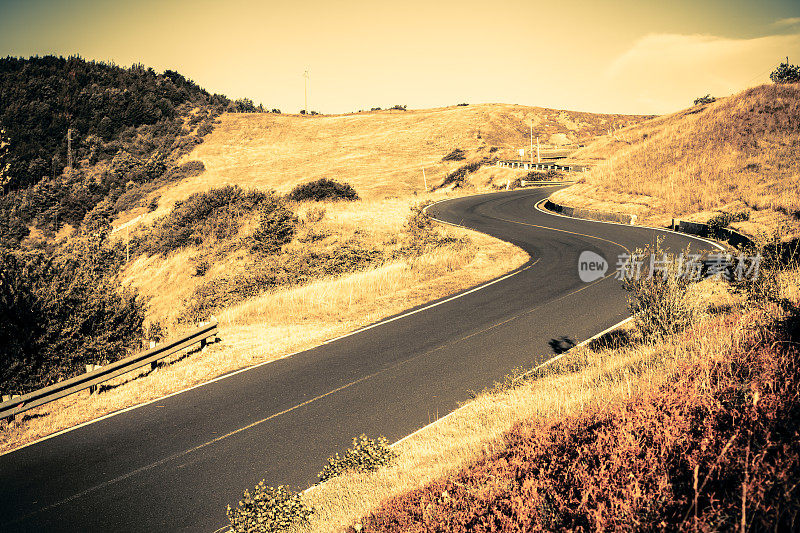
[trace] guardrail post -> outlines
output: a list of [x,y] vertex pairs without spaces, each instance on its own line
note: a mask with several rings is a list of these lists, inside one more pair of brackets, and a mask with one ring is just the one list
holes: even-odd
[[[150,367],[151,371],[157,370],[156,369],[159,363],[156,361],[154,361],[150,363]],[[149,344],[151,349],[155,348],[157,344],[156,341],[151,340]]]
[[[11,425],[17,422],[17,418],[22,415],[12,415],[5,418],[8,424]],[[0,397],[0,401],[5,402],[19,397],[19,395],[3,395]]]
[[[85,365],[86,373],[89,373],[99,368],[101,368],[101,365],[91,364],[87,364]],[[89,392],[90,395],[96,393],[98,388],[97,385],[93,385],[88,388]]]

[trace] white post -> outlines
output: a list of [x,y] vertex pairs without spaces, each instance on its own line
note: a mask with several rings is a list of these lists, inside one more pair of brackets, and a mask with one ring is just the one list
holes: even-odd
[[428,190],[427,182],[426,178],[425,169],[423,166],[423,176],[425,189],[426,193]]

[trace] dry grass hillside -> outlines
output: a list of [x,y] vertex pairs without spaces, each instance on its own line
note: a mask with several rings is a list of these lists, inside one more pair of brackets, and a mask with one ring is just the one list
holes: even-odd
[[[430,186],[441,182],[445,176],[465,163],[487,157],[514,157],[517,148],[528,147],[531,122],[534,136],[539,136],[544,144],[555,134],[563,134],[573,142],[585,143],[613,127],[639,122],[646,117],[622,115],[606,115],[503,104],[484,104],[409,111],[388,110],[345,115],[311,116],[244,113],[223,115],[212,133],[185,160],[201,160],[207,170],[200,175],[166,187],[152,195],[158,197],[159,207],[154,213],[147,213],[144,205],[122,216],[121,223],[143,213],[145,220],[166,212],[174,202],[195,192],[226,184],[237,184],[245,188],[274,189],[283,193],[300,183],[325,177],[348,182],[366,199],[382,199],[388,196],[400,196],[424,191],[423,167]],[[465,151],[463,160],[442,161],[454,148]]]
[[716,211],[747,212],[750,220],[735,223],[731,226],[753,235],[787,225],[792,234],[800,230],[800,84],[758,86],[730,97],[630,126],[600,138],[574,154],[573,160],[596,164],[595,168],[585,176],[585,182],[558,193],[555,197],[564,204],[635,213],[645,222],[666,225],[672,216],[699,221],[708,220]]

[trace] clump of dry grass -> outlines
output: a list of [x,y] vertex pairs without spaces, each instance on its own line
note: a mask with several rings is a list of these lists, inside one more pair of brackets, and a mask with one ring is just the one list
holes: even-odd
[[645,221],[663,223],[671,217],[685,217],[692,215],[708,219],[718,210],[752,210],[751,220],[733,225],[752,233],[787,223],[796,231],[800,230],[800,160],[797,156],[797,148],[800,143],[800,84],[762,85],[710,104],[632,126],[600,139],[575,155],[576,159],[593,161],[597,164],[585,177],[585,183],[555,194],[555,198],[568,205],[637,213]]

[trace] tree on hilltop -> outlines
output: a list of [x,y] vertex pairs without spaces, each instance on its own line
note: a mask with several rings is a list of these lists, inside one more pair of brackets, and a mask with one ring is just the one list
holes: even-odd
[[792,83],[800,82],[800,66],[789,64],[787,56],[786,61],[782,63],[770,74],[770,78],[775,84]]

